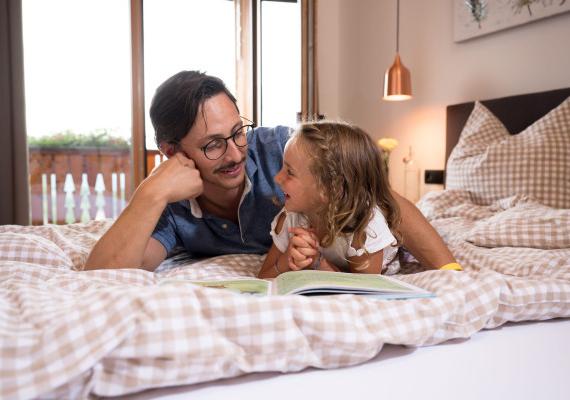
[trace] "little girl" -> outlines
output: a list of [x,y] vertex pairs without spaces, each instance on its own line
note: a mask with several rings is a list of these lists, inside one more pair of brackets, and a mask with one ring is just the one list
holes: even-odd
[[317,122],[300,125],[285,147],[284,163],[275,180],[285,194],[284,208],[275,218],[271,226],[273,243],[258,275],[262,278],[272,278],[284,272],[309,268],[321,270],[380,274],[393,260],[397,265],[396,254],[400,236],[398,230],[400,214],[397,204],[391,194],[389,184],[379,151],[370,137],[358,127],[338,122]]

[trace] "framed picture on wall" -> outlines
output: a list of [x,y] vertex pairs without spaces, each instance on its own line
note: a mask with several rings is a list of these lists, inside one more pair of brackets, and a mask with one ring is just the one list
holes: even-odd
[[565,12],[570,11],[570,0],[454,0],[454,41],[459,42],[483,35],[531,22]]

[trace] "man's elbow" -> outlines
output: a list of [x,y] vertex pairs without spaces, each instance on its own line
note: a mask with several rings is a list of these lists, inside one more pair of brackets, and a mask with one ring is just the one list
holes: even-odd
[[111,258],[105,257],[101,257],[95,254],[91,253],[88,257],[82,269],[85,271],[89,270],[108,269],[113,269],[124,268],[124,266],[119,266],[120,264],[118,260]]
[[157,267],[148,267],[131,262],[129,262],[119,255],[102,255],[95,252],[91,252],[86,261],[82,269],[85,271],[89,270],[108,269],[144,269],[152,271]]

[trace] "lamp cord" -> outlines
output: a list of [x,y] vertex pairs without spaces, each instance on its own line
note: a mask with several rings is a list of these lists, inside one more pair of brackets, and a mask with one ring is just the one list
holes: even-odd
[[396,46],[396,53],[399,53],[399,7],[400,9],[399,4],[400,4],[399,0],[397,0],[397,29]]

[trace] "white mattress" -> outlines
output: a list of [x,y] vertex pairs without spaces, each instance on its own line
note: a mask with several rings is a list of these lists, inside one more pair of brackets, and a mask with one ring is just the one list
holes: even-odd
[[570,318],[538,322],[509,323],[497,329],[481,331],[466,340],[454,340],[435,346],[416,348],[386,345],[377,357],[366,363],[353,367],[330,370],[309,369],[299,373],[258,373],[230,379],[188,386],[153,390],[120,398],[126,400],[160,399],[165,400],[180,400],[190,398],[194,400],[229,399],[268,400],[314,399],[339,400],[362,398],[388,399],[392,400],[409,399],[467,400],[472,399],[565,399],[570,398]]

